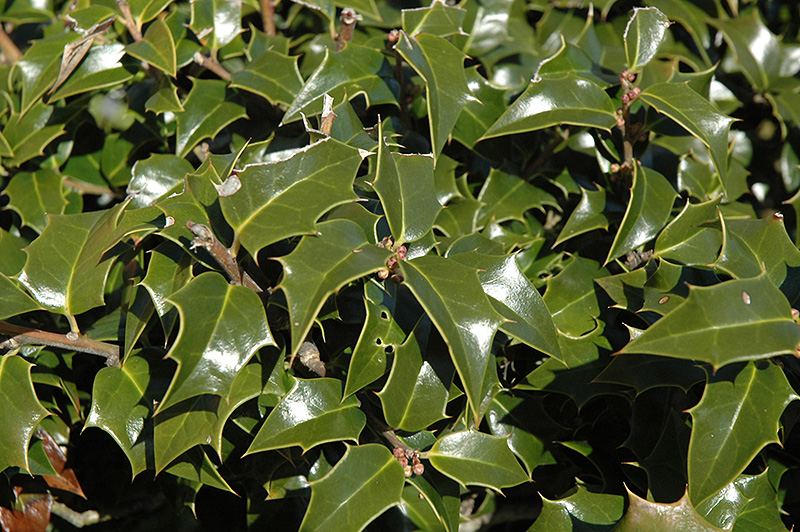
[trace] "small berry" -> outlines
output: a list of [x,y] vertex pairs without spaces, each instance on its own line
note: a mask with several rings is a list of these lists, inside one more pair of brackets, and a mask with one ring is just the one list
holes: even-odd
[[628,104],[630,100],[629,94],[627,93],[625,94],[623,94],[621,98],[623,104]]
[[403,457],[398,459],[401,465],[402,465],[404,468],[409,466],[407,458]]
[[424,465],[421,463],[416,463],[412,468],[413,473],[417,475],[422,475],[424,472]]
[[390,273],[388,269],[382,269],[377,272],[378,277],[383,280],[387,279],[389,277]]
[[405,453],[402,447],[395,447],[393,450],[393,454],[397,459],[401,458],[405,456]]
[[397,250],[397,259],[400,260],[404,260],[406,256],[407,252],[407,249],[405,245],[401,245]]
[[611,173],[617,174],[620,170],[620,165],[616,163],[613,163],[610,168]]
[[387,260],[386,266],[390,269],[390,270],[396,267],[398,262],[396,258],[392,257]]
[[405,467],[404,465],[404,471],[405,477],[409,478],[413,476],[413,470],[411,466],[410,465],[406,465]]

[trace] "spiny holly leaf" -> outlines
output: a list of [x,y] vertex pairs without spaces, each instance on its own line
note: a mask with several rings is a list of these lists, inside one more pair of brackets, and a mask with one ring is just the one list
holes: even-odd
[[684,495],[679,501],[671,504],[664,504],[647,501],[628,490],[629,506],[623,517],[614,529],[615,532],[640,532],[646,530],[681,530],[699,532],[722,532],[722,529],[715,527],[703,519],[697,512],[689,500],[688,496]]
[[111,87],[125,82],[133,77],[133,73],[124,68],[120,61],[125,53],[125,47],[118,43],[112,43],[92,47],[80,64],[50,98],[51,103],[68,97],[98,89]]
[[450,6],[436,2],[429,7],[412,9],[405,9],[401,11],[402,28],[407,34],[413,37],[420,33],[427,33],[442,37],[446,37],[463,33],[462,26],[466,13],[465,9],[455,6]]
[[167,7],[173,0],[129,0],[128,2],[133,18],[137,21],[139,26],[153,19]]
[[348,446],[344,456],[329,473],[320,479],[311,482],[311,498],[308,509],[300,527],[300,532],[333,532],[346,530],[354,532],[360,532],[375,518],[389,508],[400,503],[404,481],[403,468],[385,447],[374,443],[355,447]]
[[654,253],[663,258],[689,266],[694,265],[710,265],[717,259],[722,241],[722,233],[720,229],[718,210],[722,197],[718,197],[703,203],[692,204],[688,201],[679,215],[669,223],[659,236],[655,243]]
[[[423,430],[435,422],[446,417],[445,410],[448,399],[448,389],[450,382],[443,382],[431,362],[436,355],[429,350],[423,357],[415,331],[412,331],[404,343],[394,349],[395,354],[391,372],[385,386],[378,394],[381,400],[385,419],[390,426],[409,432]],[[452,368],[449,375],[452,377]]]
[[636,165],[634,170],[633,183],[625,214],[607,257],[606,263],[631,251],[653,239],[661,230],[669,219],[674,199],[678,196],[669,181],[657,171]]
[[158,408],[158,412],[188,398],[203,394],[227,395],[237,374],[259,348],[268,345],[276,345],[269,330],[263,306],[257,295],[246,287],[229,285],[223,277],[215,272],[206,272],[195,278],[186,286],[169,297],[168,301],[176,306],[181,317],[181,327],[176,340],[166,357],[177,361],[178,368],[168,390]]
[[3,164],[10,169],[44,153],[45,146],[63,134],[65,126],[63,123],[59,124],[48,125],[54,111],[54,107],[48,106],[40,102],[35,102],[24,115],[13,111],[5,126],[3,133],[11,147],[14,154],[14,158],[4,159]]
[[191,19],[189,26],[203,45],[215,51],[230,43],[241,32],[242,6],[241,1],[211,0],[191,3]]
[[473,431],[464,431],[450,434],[439,439],[426,454],[431,463],[438,471],[455,480],[463,486],[470,485],[482,486],[499,491],[503,488],[517,485],[528,481],[528,477],[508,446],[507,438],[493,436]]
[[543,209],[546,204],[558,208],[558,202],[548,193],[543,190],[532,185],[521,178],[492,168],[477,198],[484,206],[478,219],[478,225],[484,224],[492,220],[499,222],[511,219],[525,221],[524,213],[531,209]]
[[26,50],[25,55],[14,64],[14,69],[22,79],[22,97],[19,109],[20,116],[26,114],[31,108],[44,94],[52,85],[58,74],[60,67],[60,61],[64,46],[80,37],[76,32],[59,33],[46,39],[38,39]]
[[155,357],[144,354],[136,354],[126,357],[122,368],[110,367],[101,369],[95,378],[93,385],[91,409],[85,426],[100,428],[109,434],[116,442],[125,454],[131,466],[133,477],[147,469],[148,455],[152,456],[153,448],[151,412],[153,403],[160,399],[167,387],[170,377],[170,368]]
[[791,273],[800,265],[800,252],[790,239],[783,224],[783,216],[779,214],[760,220],[726,220],[723,216],[723,245],[715,267],[737,278],[756,277],[765,267],[768,277],[774,285],[779,287],[789,300],[790,304],[794,304],[800,294],[800,279]]
[[0,274],[0,299],[3,303],[0,307],[0,319],[5,319],[35,310],[41,309],[40,305],[26,293],[17,286],[16,283],[4,275]]
[[[102,305],[106,278],[113,263],[113,257],[105,253],[125,235],[118,235],[118,224],[126,204],[120,204],[110,210],[68,215],[48,216],[49,222],[42,234],[25,250],[29,258],[25,267],[19,275],[19,279],[39,303],[53,311],[73,316]],[[57,255],[51,251],[55,248],[61,250]]]
[[383,136],[383,127],[380,123],[376,176],[373,186],[381,201],[396,247],[406,242],[418,240],[430,231],[441,207],[436,198],[433,173],[434,161],[432,157],[423,155],[404,155],[390,152]]
[[346,440],[356,441],[366,422],[365,414],[360,410],[356,397],[342,398],[340,380],[328,378],[317,379],[296,379],[290,391],[271,412],[253,440],[246,454],[250,454],[297,445],[305,452],[317,445],[328,442]]
[[41,169],[33,173],[22,172],[14,176],[3,192],[10,197],[8,206],[19,214],[24,224],[40,233],[44,230],[47,221],[46,214],[63,214],[67,205],[62,185],[63,177],[58,171],[51,169]]
[[724,190],[728,191],[731,186],[728,174],[728,135],[731,125],[735,120],[723,114],[719,113],[711,103],[685,84],[677,83],[660,83],[651,86],[642,91],[640,98],[659,112],[664,114],[679,124],[708,147],[716,169],[720,177]]
[[504,332],[553,357],[560,358],[560,351],[557,334],[550,312],[536,289],[525,276],[520,269],[515,256],[506,256],[490,255],[474,251],[450,256],[453,260],[478,270],[478,275],[484,291],[497,312],[507,320],[500,327]]
[[505,91],[495,86],[478,72],[478,65],[466,69],[467,85],[471,92],[477,99],[472,99],[465,104],[453,130],[453,138],[470,148],[474,147],[477,142],[500,116],[506,108],[505,97]]
[[611,525],[617,522],[623,514],[624,500],[622,496],[618,495],[591,492],[579,484],[576,492],[562,499],[552,500],[542,497],[543,506],[541,513],[528,532],[569,532],[593,525],[598,527]]
[[176,459],[188,450],[202,444],[209,444],[218,419],[216,413],[221,400],[217,395],[205,394],[195,396],[167,409],[162,411],[154,418],[153,437],[153,464],[156,474],[160,473]]
[[384,81],[377,75],[383,66],[385,59],[381,51],[349,42],[343,50],[336,52],[326,49],[324,60],[305,83],[302,89],[293,100],[283,119],[284,125],[301,118],[301,113],[308,115],[318,114],[322,109],[322,99],[325,94],[329,94],[336,101],[342,101],[346,96],[349,100],[360,94],[364,94],[369,105],[387,104],[396,103],[396,99]]
[[606,204],[606,191],[600,187],[598,190],[590,190],[581,187],[581,199],[564,225],[554,245],[557,246],[573,237],[577,236],[596,229],[607,229],[609,224],[608,219],[603,212]]
[[492,306],[484,293],[475,269],[463,265],[457,262],[434,255],[428,255],[408,261],[399,262],[405,281],[447,343],[454,363],[464,386],[466,394],[475,415],[479,417],[481,403],[488,390],[497,383],[497,377],[490,350],[492,340],[503,319]]
[[228,484],[220,473],[217,466],[212,462],[207,453],[201,447],[194,447],[187,451],[171,464],[165,471],[180,478],[188,480],[201,486],[206,485],[232,493],[236,493]]
[[669,20],[660,10],[654,8],[634,8],[634,13],[629,21],[623,36],[628,67],[632,71],[639,70],[650,62],[655,56],[666,35],[666,31],[670,24]]
[[742,475],[697,506],[697,512],[710,522],[723,529],[744,530],[781,530],[785,528],[779,514],[779,503],[776,491],[770,482],[769,471],[765,471],[757,476]]
[[[192,88],[183,104],[184,112],[176,114],[176,154],[183,159],[202,139],[216,136],[224,127],[238,119],[247,116],[244,108],[236,103],[226,101],[225,91],[227,83],[221,80],[194,79]],[[212,0],[215,2],[229,3],[224,0]]]
[[707,18],[708,23],[719,29],[734,51],[738,65],[753,87],[760,92],[766,91],[778,78],[781,65],[781,42],[766,26],[762,21],[758,9],[751,9],[747,15],[725,20],[718,18]]
[[276,259],[284,266],[284,274],[279,286],[285,293],[291,322],[292,353],[296,353],[311,327],[314,319],[328,296],[337,291],[347,283],[377,271],[385,265],[392,253],[368,242],[361,228],[352,221],[342,219],[324,222],[317,225],[317,234],[304,237],[290,255]]
[[438,158],[455,125],[463,106],[474,99],[467,84],[463,62],[466,56],[448,41],[440,37],[429,34],[420,34],[414,37],[404,33],[395,47],[405,61],[409,63],[425,82],[428,117],[434,160]]
[[729,366],[711,375],[700,403],[689,411],[693,420],[688,458],[689,498],[698,505],[735,479],[742,472],[761,449],[769,443],[779,443],[777,436],[781,416],[788,403],[799,398],[790,386],[783,371],[779,366],[766,362],[751,362],[744,365]]
[[195,170],[186,159],[169,154],[152,154],[149,158],[136,161],[131,170],[132,177],[127,188],[127,193],[132,199],[132,206],[137,207],[142,207],[154,204],[174,191],[187,175]]
[[236,233],[236,239],[252,253],[270,244],[291,236],[312,233],[316,230],[315,223],[322,214],[336,206],[358,199],[352,189],[352,184],[365,153],[330,138],[318,142],[285,159],[270,163],[249,165],[237,175],[242,184],[241,189],[232,195],[220,198],[221,207],[226,219]]
[[157,116],[166,112],[179,113],[185,110],[180,101],[177,94],[177,88],[168,78],[164,78],[159,82],[159,87],[155,92],[145,103],[145,110],[154,112]]
[[705,374],[695,361],[687,360],[680,360],[650,355],[623,355],[616,355],[602,372],[595,378],[595,382],[614,383],[633,387],[639,395],[650,389],[658,387],[669,386],[679,387],[686,392],[694,385],[705,380]]
[[704,361],[716,368],[735,362],[768,358],[785,353],[793,353],[800,342],[800,328],[792,320],[789,304],[785,297],[770,281],[765,273],[756,278],[743,280],[733,280],[707,287],[691,287],[687,299],[623,348],[619,353],[643,353]]
[[552,126],[567,124],[600,128],[609,131],[616,123],[614,104],[604,90],[592,81],[580,78],[571,73],[550,76],[532,82],[525,91],[503,114],[489,129],[482,138],[486,139],[506,135],[541,129]]
[[387,292],[375,282],[365,282],[364,287],[364,301],[366,308],[366,318],[361,333],[353,351],[348,369],[344,395],[349,396],[383,376],[389,368],[389,356],[405,338],[405,334],[393,317],[395,302]]
[[5,405],[0,411],[0,466],[4,470],[9,467],[18,467],[29,472],[28,447],[30,440],[40,421],[50,414],[37,398],[31,378],[31,364],[15,353],[12,352],[0,357],[0,397]]
[[267,50],[252,61],[248,63],[244,69],[232,74],[232,80],[231,87],[240,88],[261,96],[274,104],[281,103],[289,106],[303,87],[303,81],[297,66],[297,57],[290,57],[272,50]]
[[140,284],[149,294],[166,336],[170,335],[174,324],[177,319],[177,309],[166,299],[185,286],[191,280],[191,256],[185,252],[181,247],[170,241],[165,241],[150,252],[151,256],[146,275]]
[[175,77],[177,70],[175,45],[172,34],[166,23],[160,19],[156,19],[148,28],[142,40],[128,45],[125,49],[126,53],[136,58],[146,62],[164,72],[170,76]]
[[543,300],[552,315],[553,321],[557,328],[563,332],[577,336],[595,329],[595,318],[600,315],[600,308],[592,279],[607,274],[607,270],[594,261],[575,256],[559,274],[549,280]]

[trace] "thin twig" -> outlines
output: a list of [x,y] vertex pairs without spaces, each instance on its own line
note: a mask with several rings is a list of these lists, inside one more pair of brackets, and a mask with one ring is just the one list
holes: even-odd
[[266,35],[271,36],[276,35],[276,28],[274,18],[274,5],[272,0],[261,0],[262,24],[263,29]]
[[418,452],[418,450],[411,447],[404,443],[396,434],[393,429],[380,419],[373,413],[367,400],[360,401],[362,410],[366,413],[368,421],[379,434],[391,444],[395,448],[402,448],[406,454],[413,454]]
[[199,52],[196,52],[193,58],[194,62],[216,74],[220,78],[228,82],[232,82],[232,76],[216,59],[206,56]]
[[334,47],[335,51],[339,51],[343,49],[347,43],[352,41],[355,28],[358,21],[362,20],[361,14],[359,15],[351,8],[344,8],[340,16],[341,25],[339,31],[334,40]]
[[119,367],[120,363],[118,346],[94,340],[73,332],[66,334],[54,333],[29,327],[20,326],[0,321],[0,336],[6,336],[10,338],[0,343],[0,349],[12,349],[27,345],[44,345],[106,357],[106,365]]
[[109,188],[73,180],[69,178],[63,178],[62,184],[77,191],[89,194],[98,195],[109,195],[120,199],[124,197],[124,195]]
[[556,149],[566,141],[567,141],[571,133],[570,129],[568,127],[564,132],[552,140],[541,154],[530,164],[526,168],[523,172],[523,176],[533,176],[538,169],[546,162]]
[[19,49],[10,37],[5,31],[0,23],[0,48],[8,60],[10,64],[16,63],[23,55]]
[[130,8],[126,0],[116,0],[117,5],[123,16],[123,20],[124,24],[135,41],[138,42],[142,40],[142,36],[141,29],[133,18]]
[[323,99],[323,110],[320,123],[320,129],[325,135],[330,136],[333,123],[337,116],[333,111],[333,99],[330,95],[326,93]]

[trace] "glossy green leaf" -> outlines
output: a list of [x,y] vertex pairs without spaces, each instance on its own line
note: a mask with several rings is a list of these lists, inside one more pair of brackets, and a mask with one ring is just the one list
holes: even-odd
[[766,268],[767,276],[774,285],[779,287],[793,305],[800,295],[800,281],[794,273],[800,265],[800,252],[791,241],[784,227],[782,215],[776,215],[760,220],[723,220],[723,245],[715,267],[736,278],[756,277]]
[[383,128],[379,125],[379,137],[383,139],[378,146],[376,177],[373,187],[381,201],[396,247],[406,242],[418,240],[430,231],[441,207],[436,198],[433,174],[434,161],[432,157],[424,155],[404,155],[390,152],[383,136]]
[[54,108],[35,101],[26,114],[22,116],[15,112],[11,114],[3,132],[12,148],[15,157],[3,161],[4,166],[11,168],[18,166],[43,153],[45,148],[55,139],[61,136],[64,132],[64,124],[47,125],[53,114]]
[[146,159],[137,161],[131,169],[132,177],[127,189],[127,193],[132,199],[132,207],[143,207],[154,204],[174,191],[189,173],[193,172],[193,166],[185,159],[169,154],[154,154]]
[[173,0],[129,0],[128,3],[133,17],[140,25],[144,23],[148,22],[154,18],[166,8]]
[[384,55],[377,50],[356,44],[350,42],[344,49],[338,52],[326,50],[324,60],[308,79],[292,102],[283,119],[283,123],[289,123],[301,118],[301,114],[312,115],[320,113],[322,109],[322,100],[325,94],[329,94],[336,101],[353,98],[363,93],[369,105],[396,103],[396,99],[386,84],[378,75],[385,61]]
[[601,277],[608,271],[595,261],[575,256],[559,274],[549,280],[543,300],[552,315],[553,321],[557,328],[563,332],[577,336],[581,335],[596,328],[594,319],[600,315],[600,309],[592,278]]
[[272,50],[267,50],[252,61],[248,63],[244,69],[232,74],[232,87],[240,88],[261,96],[274,104],[280,103],[290,105],[303,87],[303,80],[298,70],[296,57],[290,57]]
[[154,418],[153,437],[153,467],[157,473],[161,472],[187,451],[199,445],[208,444],[211,440],[210,436],[217,422],[217,417],[216,413],[221,400],[217,395],[206,394],[193,397],[162,411]]
[[426,353],[424,358],[414,330],[403,343],[394,349],[394,359],[391,372],[385,386],[378,394],[381,400],[385,419],[390,426],[409,432],[423,430],[435,422],[446,417],[445,410],[448,399],[448,388],[450,383],[443,380],[431,363],[436,355],[430,352]]
[[679,215],[669,223],[659,236],[654,247],[654,253],[662,258],[687,265],[710,265],[717,259],[722,241],[722,234],[719,223],[718,208],[721,200],[720,196],[716,198],[700,204],[692,204],[688,201]]
[[606,263],[627,253],[648,242],[658,234],[667,222],[672,210],[672,205],[677,195],[674,189],[664,176],[654,170],[643,167],[637,166],[634,171],[632,188],[624,217],[607,257]]
[[475,485],[487,487],[498,491],[505,487],[514,486],[528,481],[527,475],[511,451],[505,437],[498,437],[472,431],[464,431],[450,434],[439,439],[426,454],[432,466],[442,473],[464,486]]
[[344,456],[328,474],[318,480],[311,482],[311,498],[308,509],[300,527],[300,532],[344,531],[360,532],[376,517],[389,508],[400,503],[404,481],[403,469],[386,447],[374,444],[368,444],[354,447],[348,446]]
[[792,401],[800,398],[792,389],[780,367],[766,362],[750,362],[745,365],[730,366],[711,375],[700,403],[689,411],[693,420],[688,459],[689,497],[697,506],[738,477],[762,448],[770,443],[779,443],[777,436],[780,418],[787,405]]
[[347,283],[374,272],[385,266],[392,253],[368,242],[360,226],[348,220],[333,220],[317,224],[317,234],[304,237],[291,254],[277,259],[284,266],[284,276],[279,286],[285,294],[290,317],[290,326],[292,342],[292,352],[296,353],[311,328],[314,320],[328,296],[337,291]]
[[466,69],[467,85],[470,91],[477,99],[471,99],[464,105],[453,130],[452,137],[468,147],[473,147],[505,110],[505,91],[495,86],[478,72],[478,66]]
[[667,17],[656,8],[635,8],[626,28],[623,38],[625,43],[626,58],[629,70],[636,71],[648,64],[656,55],[660,46],[663,42],[670,23]]
[[543,436],[546,416],[537,402],[508,394],[499,394],[492,399],[485,416],[493,436],[506,437],[509,448],[520,458],[529,476],[537,466],[555,463],[555,459],[546,448]]
[[356,397],[342,398],[340,381],[336,379],[320,378],[308,380],[297,378],[289,392],[271,412],[248,448],[248,454],[298,445],[305,452],[317,445],[327,442],[345,440],[357,441],[366,423],[365,414],[359,409]]
[[16,275],[24,267],[26,260],[26,255],[22,249],[30,242],[20,236],[8,231],[0,229],[0,272],[5,275],[9,276]]
[[727,152],[728,144],[728,134],[734,119],[718,112],[710,102],[691,89],[688,85],[676,83],[660,83],[647,88],[640,94],[640,98],[659,112],[664,114],[679,124],[694,136],[701,140],[708,148],[717,171],[723,184],[723,188],[727,191],[729,187]]
[[329,21],[333,21],[335,17],[335,4],[334,0],[292,0],[297,3],[311,9],[317,10],[324,14]]
[[477,198],[478,201],[485,205],[478,219],[478,224],[484,224],[492,219],[499,222],[511,219],[525,220],[524,214],[527,210],[534,209],[543,210],[545,205],[557,207],[558,203],[553,196],[543,190],[532,185],[521,178],[492,168]]
[[177,309],[166,299],[185,286],[191,280],[191,256],[184,252],[182,248],[171,242],[167,241],[153,249],[145,278],[141,282],[141,286],[148,292],[155,310],[159,317],[165,334],[169,335],[177,318]]
[[14,66],[15,73],[22,78],[22,98],[20,104],[20,115],[26,114],[31,108],[39,100],[55,81],[60,68],[60,60],[65,45],[78,39],[79,35],[72,32],[58,34],[47,39],[36,40],[26,52],[24,56]]
[[745,531],[762,529],[771,530],[781,530],[785,527],[779,515],[779,503],[777,494],[769,479],[769,471],[756,475],[741,475],[729,484],[697,506],[697,511],[708,521],[723,529],[729,529],[732,525],[734,531]]
[[238,373],[261,346],[276,345],[268,328],[262,303],[256,294],[248,288],[230,285],[222,276],[214,272],[206,272],[189,282],[187,286],[170,296],[167,301],[176,306],[181,318],[180,331],[167,357],[177,362],[178,367],[174,377],[159,407],[159,411],[189,398],[203,394],[227,395]]
[[621,353],[642,353],[704,361],[716,368],[735,362],[768,358],[783,353],[793,353],[800,341],[800,330],[792,319],[788,302],[783,294],[770,281],[765,273],[755,279],[733,280],[707,287],[691,287],[687,299],[620,350]]
[[609,130],[616,124],[614,103],[601,87],[591,81],[577,77],[573,74],[566,74],[537,80],[531,83],[525,91],[488,130],[482,138],[489,138],[541,129],[548,127],[565,124],[593,127]]
[[402,28],[404,32],[413,37],[420,33],[427,33],[442,37],[446,37],[464,32],[461,27],[466,13],[464,9],[439,3],[435,3],[428,7],[409,9],[405,9],[401,12]]
[[579,203],[572,212],[563,227],[554,245],[558,245],[578,235],[597,229],[608,229],[609,222],[603,211],[604,211],[606,203],[606,191],[600,187],[596,190],[592,190],[581,188],[581,199]]
[[169,374],[164,363],[160,363],[151,357],[137,354],[125,358],[123,366],[102,368],[95,378],[93,385],[91,410],[86,421],[86,427],[97,427],[108,433],[124,452],[129,462],[134,477],[148,468],[148,461],[152,460],[153,447],[151,414],[153,401],[160,399],[169,382]]
[[541,513],[528,532],[570,532],[578,530],[580,526],[606,526],[614,524],[623,515],[624,500],[622,496],[618,495],[591,492],[579,484],[576,492],[562,499],[552,500],[542,497],[543,507]]
[[731,47],[741,69],[755,90],[762,92],[768,89],[771,83],[777,80],[780,67],[780,41],[766,26],[762,21],[758,9],[751,9],[747,15],[740,16],[725,20],[721,19],[709,19],[708,22],[719,29]]
[[425,82],[427,111],[430,128],[431,143],[434,159],[438,159],[455,125],[463,106],[474,98],[467,84],[463,63],[466,56],[448,41],[440,37],[429,34],[420,34],[414,37],[404,34],[395,48],[404,60],[408,62]]
[[47,221],[46,214],[64,214],[67,203],[62,185],[63,177],[57,170],[43,169],[34,173],[22,172],[13,177],[3,192],[10,198],[8,206],[19,214],[24,224],[40,233],[44,230]]
[[366,318],[361,332],[354,348],[348,369],[344,395],[349,396],[383,376],[390,368],[390,355],[405,338],[405,334],[394,319],[393,314],[396,301],[379,285],[375,282],[365,282],[364,287],[364,301],[366,309]]
[[128,45],[125,49],[126,53],[155,67],[164,72],[170,76],[175,77],[177,70],[175,44],[167,23],[160,19],[156,19],[148,28],[142,40]]
[[670,504],[665,504],[648,501],[639,497],[630,491],[628,491],[629,504],[624,516],[614,528],[615,532],[640,532],[644,530],[691,530],[697,532],[722,532],[722,529],[715,527],[703,519],[697,512],[689,500],[688,495],[684,495],[680,500]]
[[473,251],[451,256],[453,260],[478,270],[478,276],[484,291],[497,312],[507,320],[500,327],[504,332],[553,357],[560,358],[560,351],[557,334],[550,312],[536,289],[521,271],[515,256],[504,256],[490,255]]
[[648,355],[616,355],[608,365],[596,378],[596,382],[615,383],[633,387],[638,395],[650,389],[663,386],[675,386],[687,391],[694,385],[705,380],[705,374],[695,361],[689,360],[678,360],[664,357]]
[[130,79],[134,75],[123,67],[120,61],[124,54],[126,47],[117,43],[93,46],[80,64],[50,98],[51,103],[68,97],[98,89],[112,87]]
[[270,163],[250,165],[238,174],[243,187],[233,195],[220,198],[221,207],[226,219],[235,230],[237,240],[253,253],[266,246],[290,236],[314,233],[316,220],[329,209],[356,199],[351,186],[364,154],[331,138],[318,142],[287,158]]
[[25,292],[13,281],[4,275],[0,275],[0,299],[3,303],[0,309],[0,319],[5,319],[28,312],[41,309],[40,305]]
[[[221,80],[195,79],[192,88],[183,104],[185,111],[176,115],[176,155],[183,158],[201,141],[206,138],[213,138],[225,127],[239,118],[247,117],[243,107],[235,103],[226,101],[225,90],[227,84]],[[229,3],[224,0],[218,0],[222,3]]]
[[28,458],[28,445],[40,421],[50,414],[37,398],[31,378],[31,364],[13,352],[0,357],[0,396],[6,406],[0,410],[0,466],[4,470],[9,467],[18,467],[26,471],[31,470]]
[[482,288],[476,270],[449,259],[429,255],[409,261],[399,261],[406,284],[426,311],[447,343],[454,363],[464,386],[471,407],[476,414],[480,411],[481,401],[488,391],[497,381],[494,363],[490,355],[491,342],[503,319],[492,306]]
[[145,103],[145,110],[153,112],[160,115],[166,112],[179,113],[185,110],[180,101],[177,94],[177,87],[173,85],[169,79],[163,78],[158,87],[152,95]]
[[230,43],[241,31],[242,3],[223,0],[209,0],[191,3],[191,19],[189,26],[202,44],[215,51]]
[[219,472],[219,468],[213,463],[206,452],[198,447],[194,447],[185,453],[170,465],[165,472],[180,478],[185,479],[198,484],[212,487],[232,493],[236,493],[228,484]]

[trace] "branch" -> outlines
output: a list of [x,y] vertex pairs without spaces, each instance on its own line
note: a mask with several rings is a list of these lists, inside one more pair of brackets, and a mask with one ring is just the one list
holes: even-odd
[[201,224],[196,224],[190,220],[186,222],[187,228],[191,231],[194,236],[194,240],[189,249],[194,249],[201,247],[207,250],[223,270],[232,284],[244,286],[251,289],[260,295],[269,295],[270,291],[266,291],[249,275],[241,269],[235,256],[231,250],[218,241],[213,232],[208,226]]
[[0,24],[0,48],[10,63],[13,64],[17,62],[23,55],[16,45]]
[[353,37],[354,30],[358,21],[362,20],[361,14],[360,16],[351,8],[345,8],[341,13],[340,18],[341,24],[340,29],[334,40],[334,47],[335,51],[340,51],[345,47],[347,42],[351,42]]
[[0,348],[7,349],[12,349],[27,345],[43,345],[82,352],[105,357],[107,366],[119,367],[120,363],[118,346],[94,340],[74,332],[63,334],[50,332],[0,321],[0,336],[8,336],[8,339],[0,343]]
[[230,82],[232,81],[232,76],[216,59],[204,55],[199,52],[196,52],[193,58],[194,62],[209,70],[225,81]]
[[142,41],[142,35],[141,30],[132,16],[130,8],[126,0],[116,0],[117,5],[123,16],[123,21],[125,26],[136,42]]
[[263,29],[266,35],[271,36],[276,35],[276,29],[274,19],[274,5],[272,0],[261,0],[262,24]]

